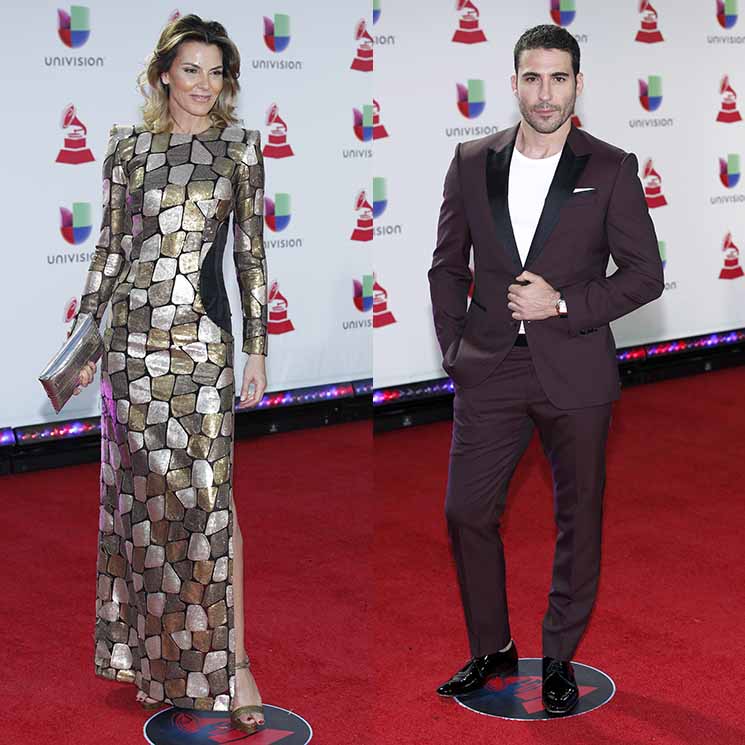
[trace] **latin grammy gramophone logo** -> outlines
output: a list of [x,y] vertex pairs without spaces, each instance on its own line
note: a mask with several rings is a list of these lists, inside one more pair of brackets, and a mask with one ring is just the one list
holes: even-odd
[[85,6],[73,5],[68,12],[62,9],[58,9],[58,35],[61,41],[69,48],[78,48],[83,46],[89,38],[90,34],[90,13],[89,8]]
[[457,0],[457,4],[456,9],[459,15],[459,21],[458,26],[452,38],[452,42],[468,44],[482,43],[487,41],[485,34],[481,29],[479,20],[480,14],[476,5],[470,0]]
[[576,11],[575,0],[550,0],[550,15],[555,24],[564,27],[570,25],[576,17]]
[[295,713],[279,707],[264,704],[265,714],[265,724],[256,732],[250,735],[233,728],[226,711],[183,709],[174,707],[160,710],[146,722],[143,732],[146,741],[152,745],[224,745],[235,743],[244,745],[306,745],[312,740],[313,732],[308,722]]
[[[473,711],[489,716],[512,720],[532,720],[549,719],[551,715],[545,711],[542,701],[542,660],[534,658],[520,658],[517,672],[511,676],[494,678],[480,689],[469,694],[456,697],[456,701],[462,706]],[[615,693],[615,685],[610,677],[601,671],[577,662],[573,662],[579,693],[579,701],[576,708],[570,716],[582,715],[609,702]]]
[[355,201],[355,211],[357,215],[356,224],[350,238],[355,241],[365,242],[373,240],[373,207],[368,201],[366,192],[363,188],[358,194]]
[[65,132],[64,143],[57,156],[55,162],[76,165],[96,160],[88,147],[86,137],[87,129],[77,116],[74,104],[69,104],[63,111],[61,123],[61,127]]
[[373,71],[373,39],[367,30],[365,20],[361,19],[358,23],[355,30],[355,39],[358,43],[356,55],[351,64],[350,69],[364,72],[369,72]]
[[728,232],[724,239],[722,250],[724,254],[723,265],[718,278],[727,280],[736,279],[743,276],[745,273],[740,265],[739,258],[739,249],[733,242],[731,232]]
[[265,125],[270,128],[268,138],[262,152],[264,157],[278,159],[290,157],[294,155],[291,145],[287,141],[287,123],[280,117],[277,104],[273,103],[267,112]]
[[68,323],[74,319],[77,315],[79,307],[79,302],[77,297],[71,297],[67,302],[64,309],[63,318],[64,323]]
[[267,333],[277,335],[286,333],[296,330],[288,314],[288,302],[286,297],[280,292],[278,283],[275,279],[271,284],[268,296],[268,305],[269,303]]
[[277,13],[271,18],[264,16],[264,41],[268,49],[276,53],[283,52],[288,46],[291,40],[290,27],[290,16],[286,14],[281,14]]
[[641,26],[635,38],[636,42],[647,43],[657,43],[665,40],[658,28],[658,15],[657,11],[648,0],[641,0],[639,8],[639,12],[641,15]]
[[648,159],[644,165],[642,181],[644,188],[645,198],[649,209],[659,208],[668,204],[662,189],[662,180],[660,175],[654,168],[652,159]]
[[382,124],[380,116],[380,106],[377,100],[373,99],[373,139],[381,139],[389,136],[388,132],[383,124]]
[[380,119],[380,105],[375,99],[371,104],[364,104],[361,109],[353,109],[353,130],[358,140],[365,142],[372,140],[384,138],[389,136],[387,131]]
[[720,86],[720,94],[721,96],[720,109],[717,116],[716,121],[726,123],[733,123],[743,120],[737,106],[737,95],[730,83],[728,74],[722,78]]
[[374,282],[373,287],[373,328],[379,328],[396,323],[396,319],[393,314],[388,308],[388,294],[385,288],[375,279],[375,275],[373,275]]

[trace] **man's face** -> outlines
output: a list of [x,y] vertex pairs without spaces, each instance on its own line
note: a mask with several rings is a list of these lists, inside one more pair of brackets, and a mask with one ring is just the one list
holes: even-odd
[[523,51],[520,56],[517,74],[512,76],[512,88],[517,97],[520,110],[523,117],[533,129],[542,134],[551,134],[560,128],[573,114],[576,98],[583,90],[583,80],[581,72],[575,78],[572,68],[571,54],[567,51],[552,49],[534,49]]

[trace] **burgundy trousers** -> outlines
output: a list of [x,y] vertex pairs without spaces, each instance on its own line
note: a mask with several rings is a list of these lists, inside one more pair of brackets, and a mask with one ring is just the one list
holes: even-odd
[[537,426],[543,448],[553,470],[554,512],[557,529],[552,582],[542,633],[543,655],[570,661],[587,624],[596,595],[600,566],[602,503],[605,480],[605,449],[613,404],[561,411],[550,403],[538,381],[528,347],[515,347],[485,382],[471,388],[455,387],[454,419],[445,510],[472,655],[479,656],[492,653],[506,646],[511,638],[505,582],[505,560],[499,529],[511,477]]

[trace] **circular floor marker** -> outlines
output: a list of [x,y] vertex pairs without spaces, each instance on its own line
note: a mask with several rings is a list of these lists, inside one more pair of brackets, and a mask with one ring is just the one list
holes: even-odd
[[298,715],[283,708],[264,704],[265,723],[256,734],[249,735],[233,728],[230,722],[228,713],[220,711],[200,711],[191,709],[169,708],[160,710],[146,721],[143,730],[146,741],[152,745],[213,745],[231,743],[239,743],[247,745],[307,745],[312,739],[312,730],[308,722]]
[[[520,658],[517,673],[509,677],[492,679],[482,688],[472,693],[454,698],[460,705],[479,714],[513,720],[542,720],[559,718],[546,713],[541,700],[542,678],[542,658]],[[615,684],[607,674],[593,667],[572,661],[579,690],[580,698],[576,708],[569,714],[560,718],[585,714],[607,703],[615,694]]]

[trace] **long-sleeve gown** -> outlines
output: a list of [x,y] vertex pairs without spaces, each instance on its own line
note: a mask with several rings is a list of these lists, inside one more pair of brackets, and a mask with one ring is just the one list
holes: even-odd
[[101,232],[86,280],[80,313],[92,313],[99,322],[110,299],[111,317],[103,334],[105,348],[101,368],[101,469],[95,641],[95,673],[106,678],[133,682],[150,697],[184,708],[227,710],[233,706],[235,653],[232,574],[232,467],[235,388],[233,369],[234,345],[222,266],[230,215],[233,211],[234,257],[242,305],[244,328],[242,351],[266,355],[266,275],[262,235],[264,172],[258,132],[237,126],[213,127],[199,134],[152,134],[143,126],[113,126],[103,167],[104,208]]

